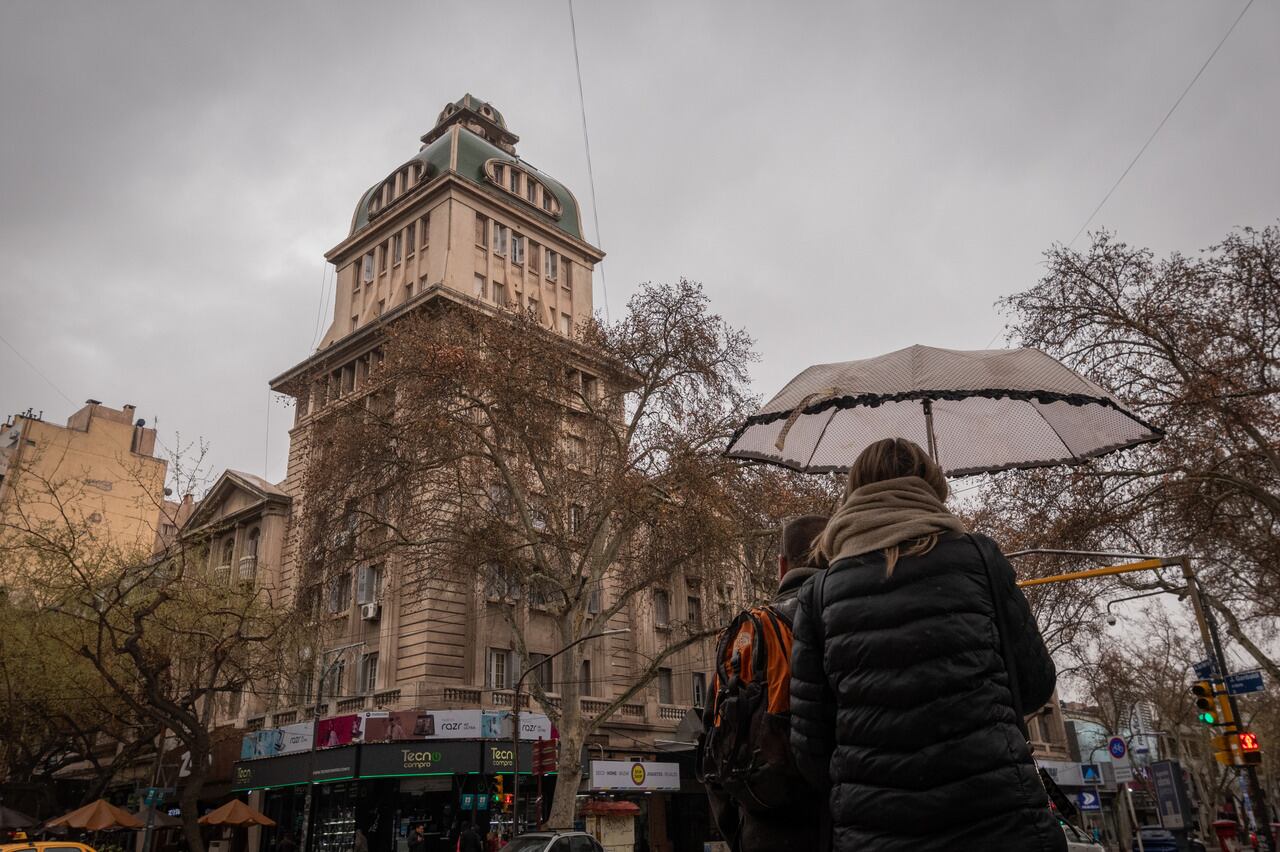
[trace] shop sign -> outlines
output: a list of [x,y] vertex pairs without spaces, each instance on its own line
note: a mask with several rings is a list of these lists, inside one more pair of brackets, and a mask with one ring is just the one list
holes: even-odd
[[604,791],[639,790],[679,790],[680,786],[679,764],[675,763],[643,761],[613,761],[591,760],[590,765],[590,773],[591,789]]
[[268,729],[247,733],[242,739],[240,758],[246,760],[269,757],[276,753],[276,745],[279,741],[280,731],[276,729]]
[[312,754],[308,752],[267,759],[237,762],[232,768],[231,785],[234,790],[244,790],[304,783],[310,779],[310,771],[312,763]]
[[[551,740],[551,722],[545,714],[526,712],[522,712],[520,716],[521,740]],[[511,739],[511,722],[513,714],[509,711],[485,711],[484,737],[488,738]]]
[[336,780],[344,780],[354,777],[356,772],[357,747],[348,747],[324,751],[313,752],[310,779],[314,782],[319,783]]
[[[511,743],[498,741],[484,743],[484,758],[483,773],[487,775],[511,773],[514,767],[514,753]],[[526,741],[519,744],[520,772],[529,774],[532,770],[532,743]]]
[[389,712],[382,718],[368,720],[365,742],[409,741],[433,739],[479,739],[482,732],[482,710],[409,710]]
[[368,777],[444,773],[472,773],[480,771],[480,756],[477,742],[433,742],[429,743],[390,743],[368,744],[362,747],[360,766],[360,777]]

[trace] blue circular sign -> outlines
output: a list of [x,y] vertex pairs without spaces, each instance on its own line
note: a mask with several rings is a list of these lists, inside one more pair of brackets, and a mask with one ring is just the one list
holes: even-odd
[[1109,739],[1108,750],[1112,757],[1117,760],[1123,759],[1127,753],[1127,746],[1125,740],[1120,737],[1113,737]]

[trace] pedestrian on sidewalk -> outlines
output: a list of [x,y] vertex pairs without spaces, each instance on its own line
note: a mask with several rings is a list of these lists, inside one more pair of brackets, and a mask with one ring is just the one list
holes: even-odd
[[940,468],[920,446],[903,439],[885,439],[869,446],[852,465],[843,501],[821,535],[818,548],[831,564],[801,590],[793,643],[791,694],[791,739],[799,769],[818,790],[829,790],[836,852],[1000,850],[1004,852],[1066,852],[1066,842],[1037,773],[1018,706],[1032,712],[1050,699],[1057,673],[1011,567],[992,539],[969,532],[945,505],[949,487]]
[[830,833],[824,798],[808,789],[790,753],[789,708],[791,632],[801,587],[826,563],[813,548],[828,519],[824,516],[806,515],[785,523],[781,531],[778,590],[768,606],[751,608],[738,615],[722,633],[718,642],[715,677],[703,719],[706,732],[699,748],[699,775],[707,790],[711,813],[721,834],[733,852],[772,852],[783,849],[811,852],[828,849],[822,835]]

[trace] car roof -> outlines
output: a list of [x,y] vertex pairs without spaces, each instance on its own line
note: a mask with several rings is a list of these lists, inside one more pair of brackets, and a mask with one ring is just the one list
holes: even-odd
[[69,847],[93,852],[93,847],[74,841],[17,841],[4,844],[0,844],[0,852],[9,852],[9,850],[30,849],[34,847],[39,850],[54,847]]

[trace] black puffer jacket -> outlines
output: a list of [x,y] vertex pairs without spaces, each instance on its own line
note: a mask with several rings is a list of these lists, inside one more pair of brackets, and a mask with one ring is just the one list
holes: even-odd
[[799,768],[816,788],[830,788],[835,850],[846,852],[969,850],[1020,852],[1067,849],[1064,835],[1053,817],[1015,713],[994,616],[994,606],[979,547],[990,562],[997,585],[995,591],[1014,650],[1023,707],[1029,713],[1049,700],[1057,674],[1012,570],[994,542],[983,536],[945,535],[927,555],[900,559],[891,578],[885,579],[885,561],[881,552],[840,560],[803,587],[795,625],[791,681],[792,743]]

